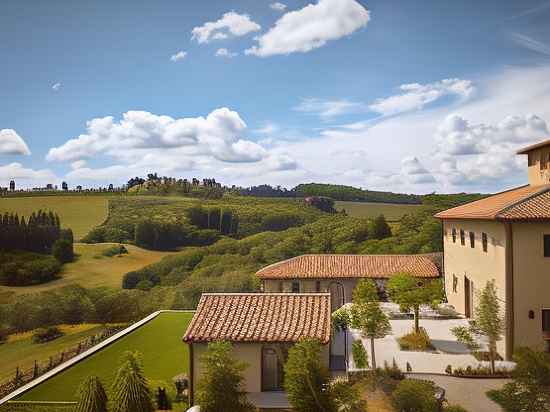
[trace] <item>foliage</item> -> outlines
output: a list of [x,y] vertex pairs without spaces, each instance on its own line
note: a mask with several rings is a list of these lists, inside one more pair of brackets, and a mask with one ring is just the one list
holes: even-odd
[[199,205],[200,206],[194,206],[186,210],[185,213],[187,218],[191,224],[201,229],[210,229],[218,231],[222,234],[227,235],[234,235],[238,233],[238,216],[231,210],[224,210],[219,207],[215,207],[205,208]]
[[74,255],[73,243],[66,239],[62,239],[60,238],[53,244],[52,251],[53,256],[61,263],[67,263],[73,261]]
[[400,305],[400,311],[408,311],[412,310],[414,313],[414,329],[416,333],[420,333],[419,322],[419,311],[421,305],[432,304],[435,302],[439,303],[443,297],[443,288],[440,280],[432,280],[420,281],[410,274],[406,273],[402,273],[394,276],[387,283],[386,289],[391,300]]
[[317,196],[324,196],[329,197],[335,200],[346,201],[358,201],[371,202],[416,204],[420,203],[420,197],[415,195],[400,194],[389,192],[385,192],[365,190],[349,186],[328,184],[323,184],[311,183],[309,184],[301,184],[295,187],[295,191],[298,197]]
[[348,309],[344,307],[340,307],[340,308],[334,311],[331,316],[333,329],[337,332],[343,331],[349,328],[351,324],[351,320],[350,313]]
[[201,364],[203,368],[202,375],[197,387],[197,402],[203,412],[240,412],[253,411],[254,407],[249,403],[242,388],[244,380],[243,373],[247,365],[233,358],[231,353],[232,349],[230,342],[213,342],[208,344],[208,349],[201,358]]
[[115,245],[103,250],[101,254],[106,257],[120,256],[124,254],[128,254],[129,253],[127,249],[124,245],[120,244],[119,245]]
[[476,350],[480,348],[480,346],[476,340],[470,328],[463,326],[457,326],[450,329],[451,333],[456,337],[458,342],[462,343],[472,350]]
[[19,218],[17,214],[8,214],[7,212],[0,216],[0,250],[12,251],[13,250],[23,250],[40,253],[49,253],[53,245],[60,237],[60,221],[59,216],[50,211],[50,213],[40,210],[31,214],[27,222],[24,217]]
[[4,252],[0,251],[0,285],[11,286],[22,286],[46,283],[56,278],[61,268],[61,263],[52,256],[29,252],[19,251]]
[[295,411],[299,412],[320,411],[331,412],[335,410],[335,404],[328,390],[328,386],[330,379],[330,374],[328,370],[321,360],[321,345],[317,340],[311,339],[305,339],[295,345],[289,349],[287,362],[284,367],[284,388],[288,396],[289,402]]
[[410,379],[405,379],[400,382],[392,395],[394,405],[397,411],[404,412],[435,412],[439,411],[439,406],[435,396],[435,387],[433,382]]
[[352,344],[352,354],[353,358],[356,368],[360,369],[364,369],[368,368],[368,355],[361,340],[354,340]]
[[351,385],[349,381],[342,379],[335,379],[330,384],[329,390],[332,398],[334,399],[335,405],[335,412],[365,412],[367,409],[367,402],[361,398],[361,396],[357,389]]
[[427,332],[425,328],[421,327],[418,333],[413,331],[399,338],[398,340],[401,350],[423,351],[435,349]]
[[372,301],[379,301],[379,296],[378,289],[375,282],[371,279],[363,278],[358,282],[353,291],[353,303],[358,304],[365,304]]
[[305,204],[316,208],[323,212],[330,213],[335,213],[336,211],[334,205],[334,201],[331,197],[315,196],[309,196],[304,199]]
[[383,214],[381,214],[371,221],[369,227],[368,231],[371,238],[375,239],[380,240],[390,237],[392,234],[391,229],[386,220]]
[[32,337],[32,343],[43,343],[48,342],[63,336],[63,332],[59,328],[54,326],[49,327],[36,329]]
[[80,385],[78,391],[78,403],[73,412],[107,412],[107,405],[108,401],[106,393],[98,377],[94,376],[88,376]]
[[466,409],[459,405],[448,405],[443,408],[443,412],[468,412]]
[[525,412],[529,411],[546,412],[550,411],[550,354],[533,350],[528,348],[519,348],[513,357],[516,362],[516,367],[512,373],[513,381],[504,385],[503,389],[489,391],[488,396],[502,407],[505,412]]
[[510,371],[505,368],[495,368],[495,372],[492,372],[491,367],[479,364],[475,367],[470,366],[464,367],[459,367],[454,369],[447,367],[446,369],[446,373],[453,376],[470,377],[482,376],[483,377],[495,376],[502,377],[510,377]]
[[151,394],[137,353],[130,352],[126,352],[122,359],[122,363],[117,373],[112,390],[113,412],[153,412],[155,409],[151,398]]

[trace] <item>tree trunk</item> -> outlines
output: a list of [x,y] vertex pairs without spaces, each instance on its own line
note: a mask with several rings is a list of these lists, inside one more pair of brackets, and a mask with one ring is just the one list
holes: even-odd
[[415,333],[417,333],[418,334],[420,332],[419,327],[419,307],[415,307],[414,310],[414,323]]
[[491,374],[495,375],[495,344],[492,342],[490,342],[489,347],[489,353],[491,368]]
[[371,342],[371,358],[372,370],[375,371],[376,371],[376,363],[375,350],[374,341],[374,337],[372,337],[370,338]]

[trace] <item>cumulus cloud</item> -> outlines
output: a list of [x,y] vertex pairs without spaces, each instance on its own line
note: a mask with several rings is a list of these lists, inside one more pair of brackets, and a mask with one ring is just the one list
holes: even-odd
[[246,125],[237,112],[221,107],[211,112],[207,117],[185,118],[175,119],[169,116],[157,115],[144,111],[127,111],[119,122],[111,116],[97,118],[87,122],[87,132],[74,139],[71,139],[61,146],[50,149],[46,158],[51,161],[69,161],[87,158],[103,153],[115,156],[125,156],[120,152],[159,148],[185,148],[189,154],[209,155],[219,160],[229,162],[257,162],[266,155],[265,149],[256,143],[239,137],[246,130]]
[[9,155],[30,155],[31,153],[27,145],[23,139],[19,136],[15,130],[11,129],[2,129],[0,132],[0,155],[4,154]]
[[192,39],[197,41],[200,44],[209,42],[213,40],[218,40],[227,38],[231,35],[236,37],[243,36],[251,32],[258,31],[261,29],[260,25],[250,19],[250,17],[246,14],[239,14],[232,11],[225,13],[219,20],[212,22],[205,22],[202,26],[198,26],[192,29]]
[[187,52],[183,51],[180,51],[170,57],[170,60],[173,62],[177,62],[182,60],[187,56]]
[[60,82],[56,82],[56,83],[52,85],[52,90],[56,92],[60,90],[62,85]]
[[327,119],[345,114],[359,112],[367,110],[367,106],[362,103],[344,99],[334,100],[326,100],[315,98],[302,99],[299,105],[293,108],[296,111],[319,115],[322,118]]
[[25,183],[28,185],[43,185],[47,183],[55,182],[57,178],[51,170],[47,169],[36,170],[24,167],[21,163],[14,162],[9,164],[0,166],[0,181],[7,181],[15,178],[17,184]]
[[402,159],[401,166],[401,175],[408,181],[412,183],[418,184],[431,183],[435,183],[435,179],[431,173],[427,170],[417,157],[411,156]]
[[220,48],[216,51],[215,56],[217,57],[232,58],[237,56],[238,54],[239,53],[229,51],[227,48]]
[[401,85],[400,88],[401,93],[385,98],[379,99],[369,106],[371,110],[386,116],[423,109],[428,104],[433,102],[445,96],[456,96],[462,98],[467,98],[474,92],[474,87],[471,81],[454,78],[452,79],[445,79],[437,82],[425,84],[414,83]]
[[370,19],[370,12],[358,2],[354,0],[320,0],[315,4],[310,4],[301,9],[285,13],[268,32],[256,38],[258,45],[245,50],[246,54],[264,57],[299,52],[304,53],[322,47],[329,41],[338,39],[350,35],[361,28],[366,26]]
[[275,2],[270,4],[270,7],[272,10],[281,11],[281,12],[286,10],[287,6],[284,4],[279,2]]

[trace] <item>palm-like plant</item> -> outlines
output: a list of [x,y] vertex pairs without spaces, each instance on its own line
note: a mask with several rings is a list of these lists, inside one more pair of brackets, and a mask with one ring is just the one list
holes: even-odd
[[94,376],[88,376],[80,385],[78,391],[78,402],[75,409],[75,412],[107,412],[107,405],[108,401],[106,393],[98,377]]
[[126,352],[123,357],[123,362],[117,373],[113,386],[113,412],[152,412],[155,410],[153,404],[150,391],[146,379],[143,374],[141,363],[137,353]]

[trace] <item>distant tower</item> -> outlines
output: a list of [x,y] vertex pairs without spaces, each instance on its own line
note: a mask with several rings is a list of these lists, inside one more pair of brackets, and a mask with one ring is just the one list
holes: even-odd
[[16,181],[12,180],[10,182],[10,191],[15,191],[15,186],[16,188],[15,182]]

